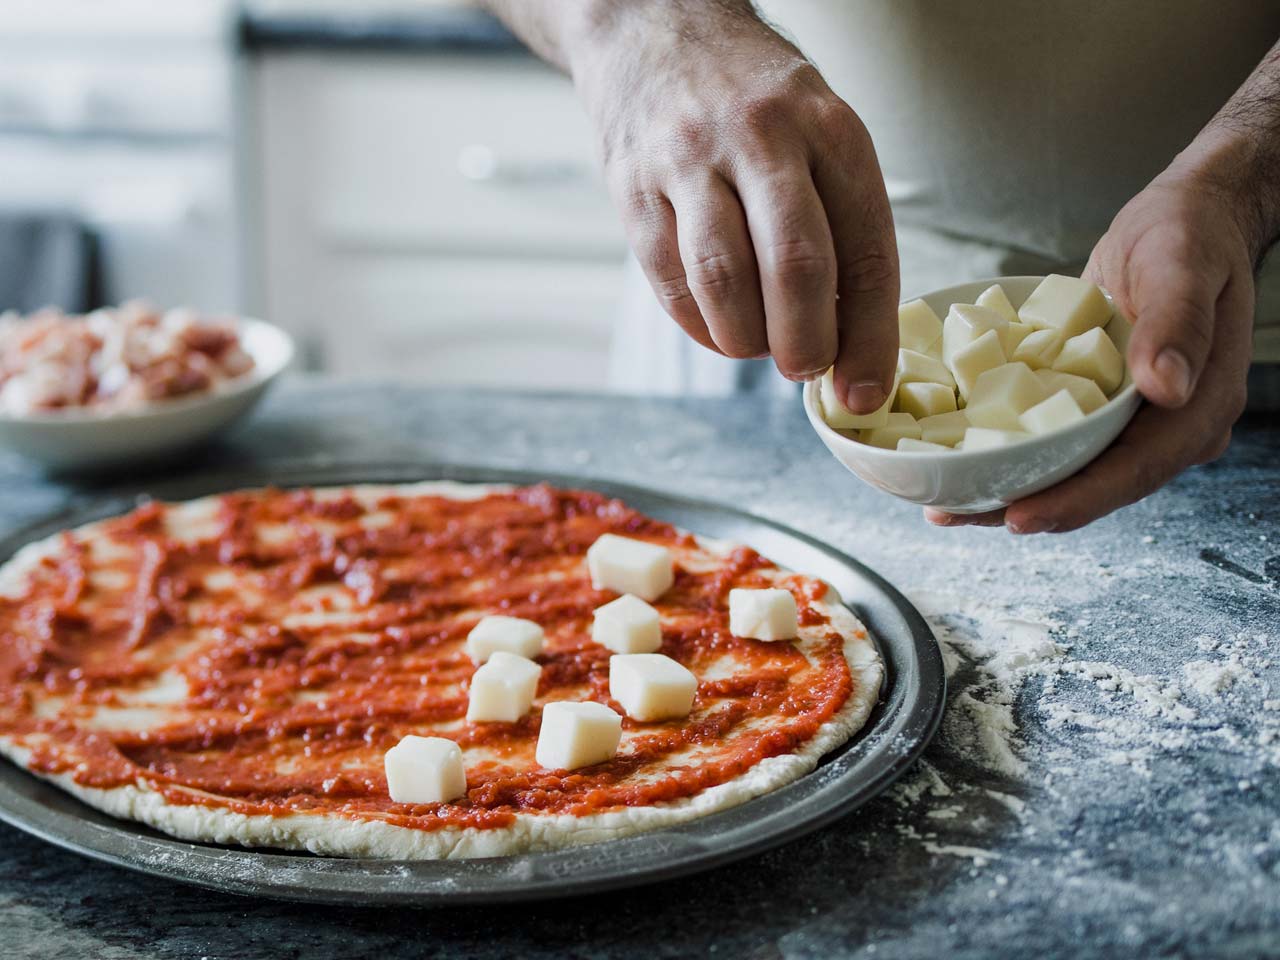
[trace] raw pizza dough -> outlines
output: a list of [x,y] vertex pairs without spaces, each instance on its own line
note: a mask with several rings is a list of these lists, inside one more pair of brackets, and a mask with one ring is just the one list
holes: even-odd
[[[239,812],[215,793],[184,787],[141,766],[134,781],[104,788],[81,783],[91,760],[88,752],[76,767],[77,746],[57,731],[14,733],[0,707],[0,752],[22,766],[31,766],[34,753],[71,757],[61,770],[37,769],[37,773],[87,803],[114,816],[138,821],[185,840],[306,850],[320,855],[400,859],[427,859],[491,857],[599,842],[684,822],[731,807],[797,779],[814,769],[822,756],[843,743],[863,726],[879,695],[884,666],[865,629],[832,592],[807,603],[829,623],[818,627],[802,624],[795,647],[802,652],[838,631],[852,683],[851,692],[807,740],[789,753],[765,757],[737,776],[675,800],[585,813],[518,813],[503,826],[444,826],[425,829],[388,822],[382,810],[336,812],[299,810],[267,813]],[[38,683],[26,684],[37,717],[65,717],[80,734],[111,736],[113,731],[140,732],[187,720],[187,688],[180,660],[138,683],[105,707],[69,706],[70,697],[42,694]],[[446,483],[313,490],[316,501],[354,499],[365,509],[358,523],[371,530],[389,522],[377,505],[388,497],[477,501],[514,492],[508,487]],[[28,576],[49,566],[65,550],[62,534],[28,546],[0,568],[0,601],[22,598]],[[163,506],[165,527],[173,541],[192,542],[217,535],[220,497]],[[687,548],[674,548],[678,567],[714,564],[735,554],[736,545],[698,538]],[[119,546],[102,538],[102,529],[115,521],[103,521],[74,530],[74,540],[88,545],[90,557],[119,555]],[[303,603],[298,619],[340,617],[345,604],[329,583],[308,588],[333,594],[323,603]],[[233,565],[208,574],[211,590],[243,591]],[[797,576],[771,566],[751,571],[759,579],[779,585],[795,584]],[[95,590],[111,591],[113,571],[96,571],[90,561],[88,581]],[[255,532],[261,543],[286,538],[287,531],[262,529]],[[644,734],[627,728],[618,756],[626,756],[630,738]],[[464,724],[459,721],[437,725],[443,736]],[[187,802],[173,802],[175,788],[191,797]],[[201,644],[195,641],[186,656],[197,656]]]

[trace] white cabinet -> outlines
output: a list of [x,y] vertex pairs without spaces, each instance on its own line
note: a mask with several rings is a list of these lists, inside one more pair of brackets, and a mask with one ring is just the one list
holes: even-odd
[[621,228],[596,171],[587,123],[569,82],[529,56],[269,52],[253,64],[249,73],[254,113],[250,174],[258,196],[258,299],[265,316],[291,329],[322,367],[341,373],[386,375],[434,383],[580,388],[601,387],[624,250]]

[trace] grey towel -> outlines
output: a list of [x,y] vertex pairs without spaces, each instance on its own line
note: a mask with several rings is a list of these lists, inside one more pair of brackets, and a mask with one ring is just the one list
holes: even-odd
[[26,313],[48,305],[59,307],[68,312],[79,313],[99,306],[99,288],[96,264],[96,245],[93,234],[77,221],[67,216],[30,214],[0,217],[0,310],[13,309]]

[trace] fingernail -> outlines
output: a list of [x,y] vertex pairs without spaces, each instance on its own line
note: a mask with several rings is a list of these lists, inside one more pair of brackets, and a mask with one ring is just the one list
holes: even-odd
[[1184,402],[1189,398],[1193,387],[1191,370],[1187,358],[1176,348],[1165,348],[1157,357],[1153,365],[1156,373],[1172,390],[1176,401]]
[[1019,535],[1026,535],[1051,532],[1056,528],[1057,524],[1043,518],[1030,518],[1020,521],[1009,521],[1006,525],[1010,532]]
[[851,412],[864,414],[874,412],[882,406],[886,398],[886,393],[883,385],[876,381],[861,381],[851,385],[847,397],[847,405]]

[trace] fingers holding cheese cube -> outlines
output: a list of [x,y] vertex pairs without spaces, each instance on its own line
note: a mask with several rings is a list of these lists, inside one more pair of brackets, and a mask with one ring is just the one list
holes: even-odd
[[605,705],[591,701],[582,702],[556,701],[543,706],[540,730],[535,751],[535,760],[544,768],[558,770],[573,770],[607,761],[615,756],[620,742],[622,717]]
[[413,804],[447,803],[466,794],[466,779],[462,751],[456,742],[445,738],[410,735],[404,737],[384,755],[384,766],[390,798],[395,802]]
[[670,551],[664,547],[644,541],[604,533],[587,551],[587,563],[593,586],[596,590],[609,590],[624,594],[632,594],[645,601],[654,601],[674,584],[674,565]]
[[531,660],[503,651],[496,651],[474,673],[470,681],[468,707],[466,717],[468,722],[497,722],[514,723],[528,713],[535,697],[542,668]]
[[895,377],[894,386],[884,404],[874,412],[867,414],[855,414],[848,410],[836,395],[833,370],[829,369],[820,380],[818,402],[819,410],[824,421],[834,429],[845,430],[856,430],[883,426],[886,422],[896,394],[898,383]]
[[798,614],[796,602],[790,591],[778,588],[751,589],[747,588],[733,588],[729,593],[730,632],[735,636],[767,641],[794,640],[798,635]]
[[466,642],[466,652],[473,662],[483,665],[495,652],[502,651],[532,660],[543,651],[545,640],[544,631],[540,625],[530,620],[505,616],[487,616],[480,620],[468,635]]
[[660,617],[658,611],[640,598],[630,594],[626,594],[595,609],[593,614],[592,635],[593,641],[619,654],[639,654],[652,653],[661,647],[662,641]]
[[1055,371],[1072,374],[1093,380],[1103,392],[1108,396],[1118,388],[1124,377],[1124,359],[1103,329],[1096,327],[1066,341],[1052,367]]
[[685,718],[691,712],[697,688],[697,679],[691,671],[670,657],[651,653],[647,654],[613,655],[610,659],[610,696],[622,706],[628,717],[645,722]]

